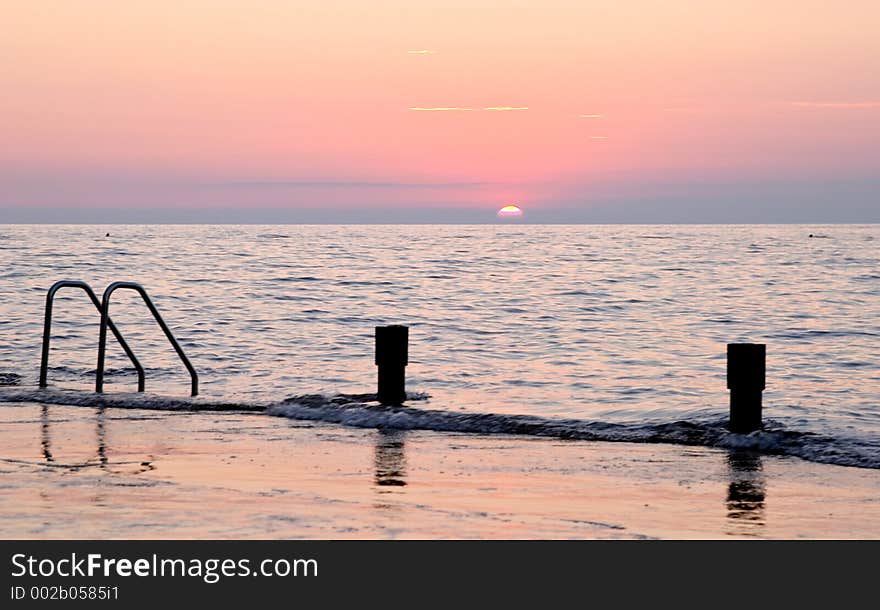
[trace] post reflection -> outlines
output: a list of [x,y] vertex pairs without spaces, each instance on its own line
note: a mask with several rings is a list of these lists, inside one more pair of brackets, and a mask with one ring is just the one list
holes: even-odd
[[50,423],[49,414],[49,409],[48,405],[42,405],[41,410],[41,454],[48,464],[54,461],[51,449]]
[[[80,463],[65,464],[70,468],[81,468],[96,465],[102,469],[106,469],[109,462],[107,454],[106,431],[106,418],[105,407],[96,407],[96,442],[95,457]],[[49,412],[49,405],[41,405],[40,450],[43,459],[48,463],[56,463],[52,448],[52,440],[51,433],[52,423]]]
[[97,440],[97,449],[96,454],[98,459],[99,467],[103,469],[107,468],[108,461],[106,443],[106,416],[104,407],[97,407],[96,418]]
[[728,523],[734,528],[729,533],[741,535],[758,535],[765,524],[766,477],[763,472],[763,463],[760,455],[746,452],[732,451],[727,457],[730,479],[726,502]]
[[400,487],[406,485],[405,431],[380,429],[377,433],[374,458],[375,477],[374,479],[375,485],[382,487]]

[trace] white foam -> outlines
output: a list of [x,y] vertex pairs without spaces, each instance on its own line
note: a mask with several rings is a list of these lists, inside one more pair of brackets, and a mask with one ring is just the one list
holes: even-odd
[[[505,414],[456,412],[407,406],[385,406],[378,404],[372,394],[350,395],[339,394],[333,395],[311,394],[291,397],[279,403],[227,402],[196,399],[167,398],[140,394],[122,394],[104,395],[71,391],[1,388],[0,402],[54,404],[80,406],[177,411],[219,411],[264,413],[271,416],[329,423],[361,428],[413,430],[482,434],[512,434],[576,440],[694,445],[757,453],[794,456],[814,462],[875,469],[880,467],[880,445],[874,440],[828,436],[788,429],[775,422],[767,422],[763,430],[747,434],[735,434],[726,429],[726,419],[708,418],[699,420],[629,424]],[[411,403],[428,399],[428,394],[412,393],[407,398]]]

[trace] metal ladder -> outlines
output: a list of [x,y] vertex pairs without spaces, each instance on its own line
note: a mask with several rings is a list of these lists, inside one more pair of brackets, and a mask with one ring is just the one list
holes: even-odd
[[198,376],[193,366],[150,298],[145,288],[134,282],[115,282],[110,284],[103,293],[103,297],[100,302],[95,293],[89,285],[83,281],[63,280],[52,285],[47,294],[45,310],[43,339],[39,386],[47,388],[47,374],[51,332],[51,326],[54,297],[61,288],[72,287],[84,290],[101,315],[96,374],[96,392],[103,393],[107,330],[109,328],[138,373],[138,392],[143,392],[145,387],[145,374],[144,369],[118,329],[109,316],[110,296],[118,289],[127,289],[136,291],[141,297],[190,374],[192,396],[198,396]]

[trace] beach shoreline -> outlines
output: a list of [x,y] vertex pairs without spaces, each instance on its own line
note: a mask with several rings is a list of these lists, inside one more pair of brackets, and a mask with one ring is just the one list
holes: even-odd
[[13,539],[76,538],[99,539],[276,539],[281,538],[456,539],[806,538],[876,538],[880,524],[880,471],[814,463],[799,459],[693,446],[561,440],[515,436],[358,428],[242,413],[179,412],[13,403],[0,408],[0,470],[5,475],[0,490],[0,536]]

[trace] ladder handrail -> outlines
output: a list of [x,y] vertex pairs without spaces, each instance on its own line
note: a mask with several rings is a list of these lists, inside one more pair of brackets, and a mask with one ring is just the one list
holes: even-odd
[[145,288],[139,284],[134,282],[121,281],[110,284],[104,292],[101,307],[101,318],[96,375],[96,392],[103,392],[104,363],[105,359],[107,329],[110,325],[109,308],[111,295],[118,289],[130,289],[139,293],[156,321],[166,336],[190,374],[191,380],[191,396],[198,396],[198,376],[194,368],[176,339],[150,298]]
[[[69,287],[82,289],[87,294],[100,314],[102,310],[101,303],[92,289],[86,282],[74,280],[61,280],[51,286],[47,294],[44,319],[44,325],[39,386],[43,388],[47,387],[47,374],[51,335],[51,327],[54,298],[57,292],[62,288]],[[145,373],[143,367],[114,323],[108,316],[107,325],[113,333],[117,341],[125,352],[138,374],[138,392],[143,392],[145,384]]]

